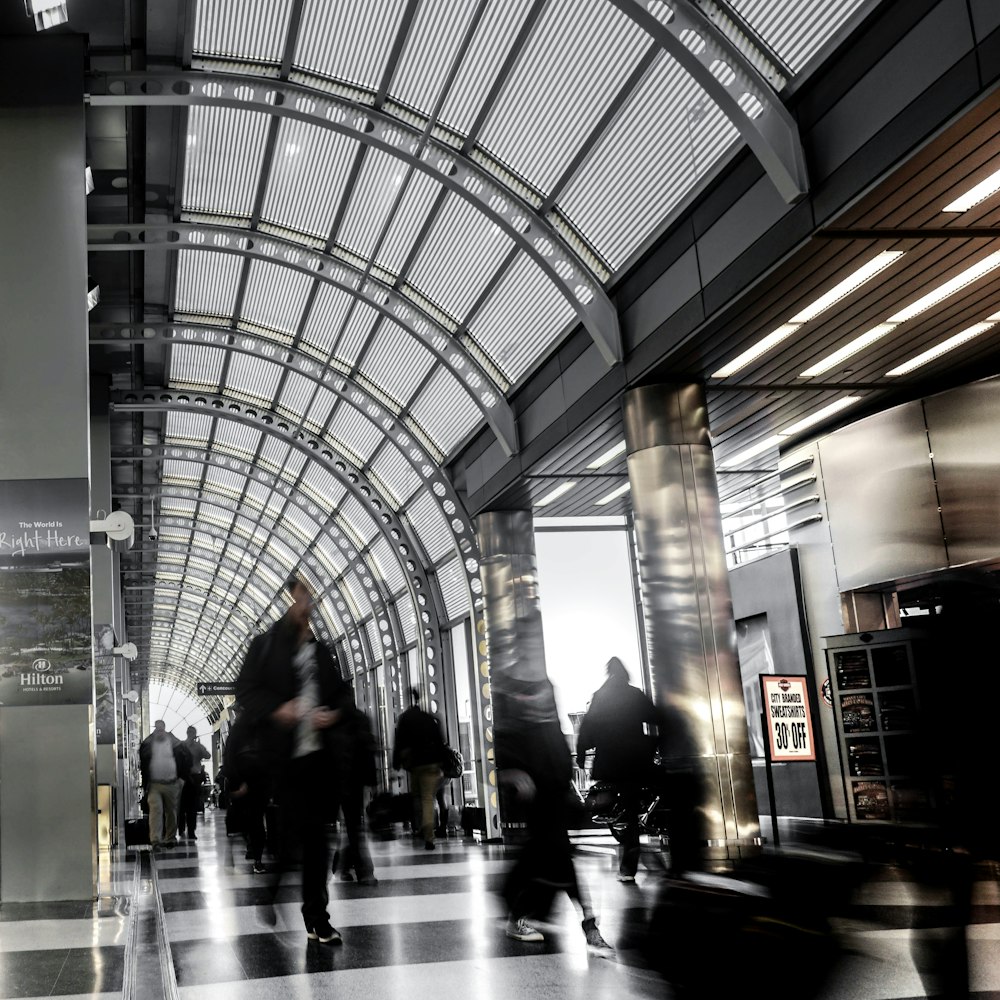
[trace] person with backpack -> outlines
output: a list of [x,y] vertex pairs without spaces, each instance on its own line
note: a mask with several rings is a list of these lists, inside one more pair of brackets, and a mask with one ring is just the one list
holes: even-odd
[[411,705],[399,717],[396,728],[392,761],[393,768],[408,770],[411,782],[411,792],[419,804],[420,828],[427,850],[435,850],[435,796],[443,774],[442,765],[445,758],[446,746],[439,722],[435,717],[421,708],[419,689],[411,688]]

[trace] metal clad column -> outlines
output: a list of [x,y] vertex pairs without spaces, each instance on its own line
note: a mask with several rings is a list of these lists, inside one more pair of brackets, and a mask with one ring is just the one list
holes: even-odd
[[667,743],[667,766],[698,775],[699,811],[707,864],[723,862],[759,849],[759,824],[722,531],[715,470],[708,428],[705,395],[701,385],[654,385],[631,390],[623,396],[625,436],[651,670],[657,703],[669,710],[675,721]]

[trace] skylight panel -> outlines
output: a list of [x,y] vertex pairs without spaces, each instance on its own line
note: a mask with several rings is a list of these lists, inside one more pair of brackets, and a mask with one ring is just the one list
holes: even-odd
[[220,420],[216,432],[214,443],[215,449],[250,460],[255,456],[262,436],[262,432],[253,428],[229,420]]
[[168,459],[163,462],[163,482],[168,483],[189,485],[187,484],[200,482],[204,466],[198,463]]
[[352,609],[355,622],[363,615],[371,613],[371,605],[366,592],[354,572],[348,569],[342,577],[344,594],[348,604]]
[[207,467],[205,471],[205,484],[210,485],[219,493],[235,498],[240,496],[246,483],[246,477],[233,471],[217,467]]
[[182,194],[182,211],[192,213],[206,213],[227,217],[250,219],[265,151],[265,142],[270,115],[248,110],[194,105],[189,108]]
[[573,309],[540,268],[528,257],[520,256],[498,284],[482,308],[469,320],[469,333],[510,382],[514,382],[540,357],[547,353],[555,340],[575,316]]
[[169,410],[166,415],[165,432],[165,438],[172,443],[188,443],[196,445],[208,443],[214,417],[208,415],[174,410]]
[[334,353],[335,357],[348,367],[353,367],[357,360],[361,349],[371,334],[373,326],[379,319],[379,313],[371,307],[357,300],[355,307],[351,312],[342,335],[335,346]]
[[329,470],[313,461],[306,469],[302,477],[300,488],[304,494],[328,509],[334,508],[339,504],[347,489]]
[[[319,526],[314,519],[296,504],[288,504],[282,516],[283,524],[305,545],[310,544],[316,536]],[[286,543],[279,542],[284,548]],[[291,552],[286,549],[291,557]]]
[[178,258],[176,292],[174,303],[174,311],[231,318],[234,309],[242,260],[238,255],[208,251],[180,250],[176,253]]
[[310,353],[324,360],[328,358],[354,299],[347,292],[325,283],[319,287],[302,334],[303,346],[309,348]]
[[324,565],[329,571],[333,577],[338,577],[346,565],[346,559],[334,541],[324,532],[317,539],[314,545],[314,550]]
[[448,455],[457,444],[471,433],[485,419],[475,401],[453,375],[442,366],[435,373],[416,399],[409,406],[415,419],[430,435],[442,454]]
[[250,505],[253,509],[259,511],[265,508],[272,495],[272,490],[267,486],[252,479],[248,484],[244,500],[244,504]]
[[291,450],[291,446],[283,439],[274,435],[266,434],[264,440],[258,464],[269,471],[275,472],[283,468]]
[[618,269],[670,211],[682,203],[697,183],[740,136],[736,128],[708,98],[703,89],[673,60],[665,55],[660,57],[559,199],[559,206],[613,269]]
[[292,416],[297,420],[302,420],[315,392],[315,382],[296,372],[289,372],[282,387],[280,395],[276,402],[276,407],[282,412]]
[[281,366],[253,355],[234,353],[231,357],[229,369],[226,376],[226,392],[248,401],[252,401],[271,407],[284,370]]
[[362,547],[366,546],[378,533],[378,528],[369,509],[361,504],[353,495],[348,495],[344,500],[339,509],[339,513],[350,525],[356,537],[360,542]]
[[420,493],[409,505],[406,510],[406,515],[414,529],[429,559],[435,563],[448,553],[455,550],[449,526],[438,505],[425,490]]
[[469,614],[470,610],[468,585],[464,566],[460,558],[454,558],[436,567],[436,577],[440,588],[445,610],[445,616],[448,621],[455,621]]
[[651,43],[645,31],[604,0],[554,0],[546,9],[524,53],[483,129],[480,143],[543,192],[549,190],[579,149],[579,142],[592,129]]
[[376,149],[370,149],[365,157],[358,179],[351,192],[350,201],[336,241],[368,259],[372,256],[378,239],[388,219],[406,172],[403,160]]
[[218,390],[221,375],[227,352],[220,348],[199,346],[180,343],[173,343],[170,353],[170,372],[168,383],[171,387],[196,387],[214,391]]
[[398,0],[305,0],[293,65],[329,79],[338,80],[373,91],[377,89],[386,65],[404,7]]
[[389,496],[397,509],[405,503],[419,487],[421,480],[398,447],[390,442],[380,448],[371,462],[370,470],[376,480],[383,488],[383,492]]
[[[284,567],[286,575],[298,564],[300,557],[298,552],[294,550],[285,542],[273,534],[269,539],[265,550],[279,566]],[[299,526],[302,533],[310,537],[314,531],[314,525],[304,513],[298,512],[291,520]]]
[[459,69],[454,82],[442,106],[439,119],[463,135],[468,135],[486,97],[521,28],[527,12],[533,4],[533,0],[491,0]]
[[357,464],[362,464],[369,459],[383,439],[385,433],[368,418],[350,405],[341,405],[335,413],[329,427],[326,432],[326,436],[336,441],[345,454],[350,455]]
[[406,588],[406,580],[397,556],[384,537],[377,537],[372,544],[370,551],[370,559],[374,564],[380,577],[386,584],[386,590],[393,594],[399,593]]
[[415,644],[417,635],[417,621],[413,603],[408,594],[404,592],[395,600],[395,606],[400,625],[402,646],[411,646]]
[[310,234],[325,241],[329,236],[358,147],[356,141],[342,134],[304,122],[286,118],[281,121],[275,146],[270,175],[261,213],[262,219],[288,229]]
[[437,359],[433,353],[420,341],[395,323],[384,321],[374,336],[371,347],[366,351],[359,370],[384,393],[402,406],[409,400]]
[[410,172],[399,208],[392,216],[386,235],[376,254],[376,260],[380,266],[393,273],[399,273],[405,262],[410,256],[415,242],[425,223],[431,209],[442,188],[441,184],[428,174],[415,170]]
[[364,624],[368,639],[370,648],[372,649],[375,662],[384,661],[385,650],[377,627],[373,619],[368,619]]
[[295,0],[200,0],[194,5],[195,19],[193,42],[193,54],[198,55],[235,58],[267,63],[280,64],[291,11]]
[[407,277],[408,283],[414,286],[451,316],[463,318],[515,244],[488,216],[457,195],[449,194]]
[[293,335],[297,330],[313,279],[290,268],[257,260],[251,260],[244,299],[241,311],[241,321],[252,323]]
[[338,400],[337,396],[329,390],[322,386],[316,386],[314,396],[305,418],[305,427],[316,434],[320,434],[326,426]]
[[824,44],[847,25],[858,10],[866,5],[867,0],[813,0],[809,3],[803,3],[799,0],[730,0],[732,6],[793,71],[799,72]]
[[163,516],[184,517],[193,518],[198,507],[197,501],[168,496],[164,496],[160,498],[159,504],[161,517]]

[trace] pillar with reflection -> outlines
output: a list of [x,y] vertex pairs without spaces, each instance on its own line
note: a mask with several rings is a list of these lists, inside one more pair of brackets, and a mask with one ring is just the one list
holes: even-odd
[[710,442],[705,394],[701,385],[650,385],[629,391],[623,396],[623,412],[643,608],[655,698],[672,719],[664,749],[667,768],[694,776],[701,862],[712,868],[760,849],[760,831],[724,546],[714,460]]

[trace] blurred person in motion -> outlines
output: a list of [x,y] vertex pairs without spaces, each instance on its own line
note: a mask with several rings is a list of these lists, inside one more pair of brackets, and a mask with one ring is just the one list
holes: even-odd
[[224,752],[223,767],[228,785],[227,832],[241,832],[246,840],[246,858],[251,861],[253,874],[264,874],[266,870],[262,860],[266,842],[265,815],[271,796],[271,775],[261,749],[257,727],[248,715],[237,708],[235,721],[230,729]]
[[399,717],[395,732],[392,762],[393,769],[406,769],[410,774],[411,791],[419,807],[420,829],[427,850],[435,849],[435,796],[443,775],[442,764],[447,749],[438,720],[421,707],[419,689],[410,688],[411,704]]
[[182,742],[191,758],[191,768],[187,779],[183,784],[180,803],[180,818],[178,826],[179,836],[193,840],[197,839],[195,831],[197,816],[202,804],[202,797],[206,776],[202,761],[210,759],[211,755],[205,746],[198,740],[196,728],[190,725],[186,731],[187,738]]
[[595,693],[580,726],[577,742],[577,765],[584,769],[588,750],[596,750],[591,773],[594,780],[611,783],[618,791],[625,824],[618,847],[618,881],[634,884],[640,857],[639,811],[643,788],[660,784],[653,760],[656,747],[656,736],[646,732],[646,727],[658,728],[663,720],[663,715],[644,692],[630,685],[628,672],[619,658],[613,656],[606,664],[607,680]]
[[587,887],[577,879],[568,832],[575,794],[571,786],[572,760],[566,738],[561,729],[552,686],[548,679],[493,678],[495,752],[502,807],[506,816],[524,818],[526,837],[502,890],[509,914],[505,931],[509,938],[528,943],[544,941],[544,936],[531,921],[546,919],[557,891],[564,891],[582,910],[582,927],[589,950],[607,956],[614,952],[600,934]]
[[345,848],[335,853],[333,867],[343,881],[355,881],[367,885],[377,884],[372,857],[368,848],[364,827],[363,809],[365,788],[376,784],[376,756],[377,744],[368,717],[360,708],[352,706],[345,710],[345,720],[336,732],[338,759],[340,770],[338,807],[343,819],[347,843]]
[[329,922],[327,881],[331,869],[326,832],[329,790],[340,774],[334,755],[334,732],[354,706],[352,692],[342,677],[335,655],[314,637],[309,622],[314,600],[307,583],[295,576],[285,584],[292,603],[282,618],[265,634],[257,636],[250,645],[236,684],[236,700],[257,730],[259,745],[277,790],[281,832],[278,878],[290,865],[296,845],[302,849],[302,912],[308,938],[322,943],[339,944],[343,937]]
[[186,782],[192,763],[190,755],[182,742],[166,729],[163,719],[154,721],[154,731],[141,742],[139,749],[139,760],[143,787],[149,811],[149,826],[150,844],[153,849],[172,847],[176,845],[178,811],[182,786]]

